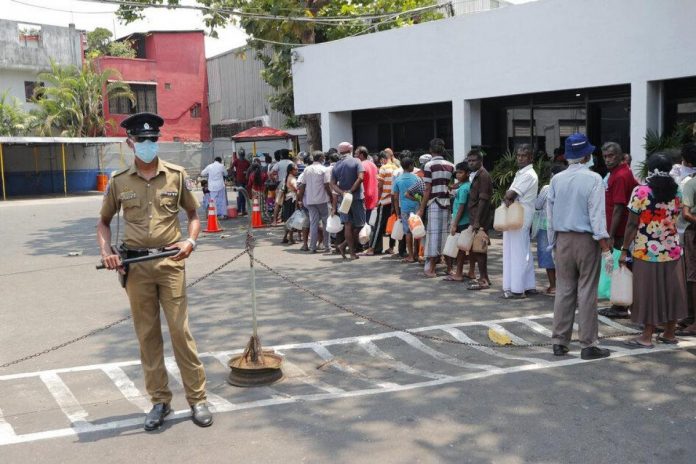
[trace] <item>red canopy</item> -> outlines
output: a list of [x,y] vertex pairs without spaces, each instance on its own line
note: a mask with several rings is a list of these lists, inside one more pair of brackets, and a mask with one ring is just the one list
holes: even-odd
[[243,131],[232,136],[232,140],[237,142],[256,141],[266,140],[285,139],[289,139],[293,136],[284,131],[270,127],[253,127]]

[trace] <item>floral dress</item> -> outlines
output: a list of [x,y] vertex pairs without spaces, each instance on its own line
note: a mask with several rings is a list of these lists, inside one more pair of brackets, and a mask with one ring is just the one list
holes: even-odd
[[680,194],[667,203],[655,203],[650,186],[640,185],[634,189],[628,207],[631,212],[639,215],[639,224],[634,244],[633,257],[642,261],[655,262],[665,262],[679,260],[682,254],[682,248],[680,244],[676,224],[681,208],[681,199]]

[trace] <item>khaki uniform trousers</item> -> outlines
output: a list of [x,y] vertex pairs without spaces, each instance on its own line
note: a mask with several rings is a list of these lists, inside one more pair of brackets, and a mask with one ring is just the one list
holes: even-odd
[[571,340],[576,307],[578,311],[579,341],[583,348],[596,345],[598,333],[597,302],[597,293],[600,274],[601,252],[598,244],[589,233],[559,232],[556,240],[555,259],[557,282],[555,299],[552,336],[554,344],[568,346]]
[[205,384],[206,378],[203,366],[198,356],[196,345],[189,328],[185,284],[185,269],[184,262],[163,258],[130,265],[126,288],[130,302],[135,331],[139,341],[142,365],[144,372],[146,388],[153,404],[171,402],[172,394],[168,386],[168,376],[164,361],[163,344],[160,316],[160,303],[167,321],[176,362],[180,371],[188,403],[193,405],[206,401]]

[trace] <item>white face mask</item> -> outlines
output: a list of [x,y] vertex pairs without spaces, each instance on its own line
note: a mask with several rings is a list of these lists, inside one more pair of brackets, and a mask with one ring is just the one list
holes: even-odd
[[151,140],[146,140],[142,142],[138,142],[134,143],[135,155],[145,163],[149,163],[153,161],[157,155],[158,151],[158,143]]

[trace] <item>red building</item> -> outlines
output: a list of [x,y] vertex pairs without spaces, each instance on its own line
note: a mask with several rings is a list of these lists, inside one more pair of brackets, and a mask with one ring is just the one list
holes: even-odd
[[104,56],[97,59],[97,67],[101,70],[111,68],[120,72],[122,79],[129,84],[136,97],[136,105],[132,104],[128,99],[122,98],[104,102],[105,118],[113,120],[117,127],[108,129],[107,136],[125,136],[125,132],[118,124],[131,114],[147,111],[159,114],[165,120],[160,141],[210,141],[208,98],[208,84],[203,31],[154,31],[145,33],[135,33],[120,39],[130,41],[136,52],[136,59]]

